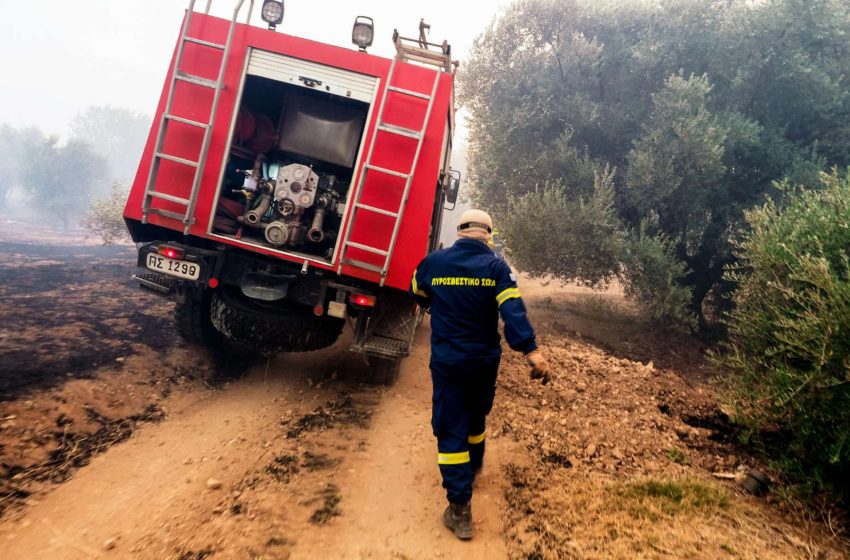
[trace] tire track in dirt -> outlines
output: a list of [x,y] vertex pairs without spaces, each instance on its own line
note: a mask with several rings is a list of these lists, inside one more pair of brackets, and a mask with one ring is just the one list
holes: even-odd
[[403,364],[398,381],[383,398],[373,417],[363,453],[347,464],[339,479],[344,514],[332,531],[315,531],[303,534],[292,550],[291,560],[385,558],[405,559],[434,558],[454,558],[493,560],[507,557],[502,528],[505,506],[502,467],[510,453],[507,440],[497,438],[488,440],[487,454],[483,471],[476,483],[473,499],[474,537],[472,541],[461,542],[441,524],[446,501],[436,460],[437,447],[430,425],[431,389],[428,340],[431,331],[426,327],[419,329],[415,350]]
[[377,388],[358,384],[369,369],[347,351],[344,339],[334,350],[307,354],[282,354],[220,391],[197,388],[176,394],[162,405],[167,418],[159,424],[142,426],[128,441],[114,446],[44,497],[0,524],[0,558],[28,558],[74,559],[91,558],[416,558],[429,557],[506,558],[501,532],[502,493],[499,458],[503,451],[497,440],[488,451],[488,461],[475,499],[476,537],[471,543],[460,543],[441,524],[444,496],[434,458],[436,444],[430,432],[430,381],[428,371],[427,329],[421,329],[415,354],[403,366],[399,383],[391,388]]
[[[26,512],[21,519],[7,521],[0,530],[0,558],[84,558],[97,557],[180,558],[245,556],[247,549],[270,542],[285,545],[291,534],[273,525],[288,521],[289,498],[298,491],[278,492],[278,487],[265,484],[244,516],[223,516],[219,509],[242,489],[261,484],[260,476],[287,443],[282,422],[309,412],[333,395],[329,390],[308,388],[306,379],[316,367],[317,356],[297,356],[275,362],[266,381],[264,368],[218,392],[194,391],[177,395],[163,407],[168,418],[160,424],[142,427],[128,442],[113,447]],[[242,517],[251,528],[246,535],[240,528]],[[110,540],[116,548],[107,552],[103,547]],[[297,498],[308,500],[313,487]],[[264,501],[278,502],[274,508]]]

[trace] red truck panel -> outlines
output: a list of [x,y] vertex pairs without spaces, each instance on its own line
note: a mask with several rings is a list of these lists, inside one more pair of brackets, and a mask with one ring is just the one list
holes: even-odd
[[[370,144],[376,142],[372,164],[407,173],[418,141],[385,132],[375,133],[379,107],[382,102],[391,61],[384,58],[237,23],[225,77],[225,88],[222,92],[190,234],[302,264],[306,258],[208,233],[212,214],[218,198],[218,186],[231,134],[231,126],[250,47],[377,77],[380,81],[357,166],[352,180],[340,233],[343,237],[351,218],[356,192]],[[440,80],[385,285],[406,290],[413,270],[426,253],[432,212],[443,155],[443,142],[453,108],[453,75],[440,71]],[[141,220],[143,200],[158,132],[167,99],[169,82],[167,77],[137,174],[123,214],[127,218]],[[213,96],[213,89],[178,82],[171,114],[207,123]],[[364,188],[362,203],[394,211],[398,208],[404,185],[403,179],[369,171]],[[350,241],[381,248],[389,247],[393,218],[360,210],[352,227]],[[167,154],[197,161],[203,137],[203,129],[171,121],[164,148]],[[385,122],[419,130],[428,104],[425,100],[391,94],[384,115]],[[221,51],[188,42],[184,48],[181,71],[215,80],[221,60]],[[189,198],[194,171],[191,167],[161,160],[156,185],[156,191]],[[392,85],[429,94],[435,77],[435,70],[400,62]],[[221,44],[225,42],[229,21],[195,12],[192,16],[189,36]],[[379,274],[345,264],[340,271],[344,275],[378,283]],[[382,256],[349,248],[346,257],[382,266]],[[184,230],[181,222],[157,215],[148,215],[148,222],[178,231]],[[154,199],[151,207],[182,213],[185,208],[161,199]],[[317,268],[337,270],[341,252],[340,246],[330,264],[307,258]],[[176,60],[172,56],[169,77]]]

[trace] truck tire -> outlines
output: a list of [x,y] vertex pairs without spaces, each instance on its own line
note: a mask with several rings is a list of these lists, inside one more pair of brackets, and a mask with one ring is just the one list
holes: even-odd
[[312,351],[325,348],[333,344],[338,338],[344,325],[344,320],[324,316],[318,317],[306,306],[270,304],[250,299],[237,292],[223,289],[214,293],[211,304],[211,321],[213,326],[230,340],[256,349],[292,352]]
[[370,368],[369,383],[377,385],[385,385],[389,386],[394,384],[398,378],[402,359],[398,358],[381,357],[373,356],[369,358]]
[[178,333],[186,342],[203,346],[216,346],[221,340],[221,335],[214,327],[210,318],[210,309],[211,299],[209,291],[205,291],[200,299],[193,297],[191,293],[187,294],[183,302],[177,301],[175,308],[175,322]]

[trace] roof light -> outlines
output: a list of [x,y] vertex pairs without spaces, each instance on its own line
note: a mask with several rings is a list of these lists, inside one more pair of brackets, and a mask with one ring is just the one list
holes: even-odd
[[276,26],[282,22],[284,13],[284,5],[282,1],[274,0],[264,0],[262,7],[261,14],[262,19],[269,24],[269,29],[274,30]]
[[372,18],[367,16],[357,16],[354,23],[352,31],[352,42],[359,47],[361,52],[366,52],[366,48],[372,45],[374,34],[374,24]]

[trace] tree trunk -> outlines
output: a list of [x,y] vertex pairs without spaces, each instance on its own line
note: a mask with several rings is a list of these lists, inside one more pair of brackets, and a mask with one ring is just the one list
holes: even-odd
[[686,273],[682,283],[692,289],[692,298],[690,308],[691,312],[697,317],[699,330],[703,334],[709,330],[710,326],[706,320],[704,310],[704,300],[711,291],[722,280],[725,267],[735,261],[731,255],[721,257],[712,265],[707,266],[703,264],[711,260],[711,255],[703,254],[696,257],[692,257],[687,260],[690,270]]

